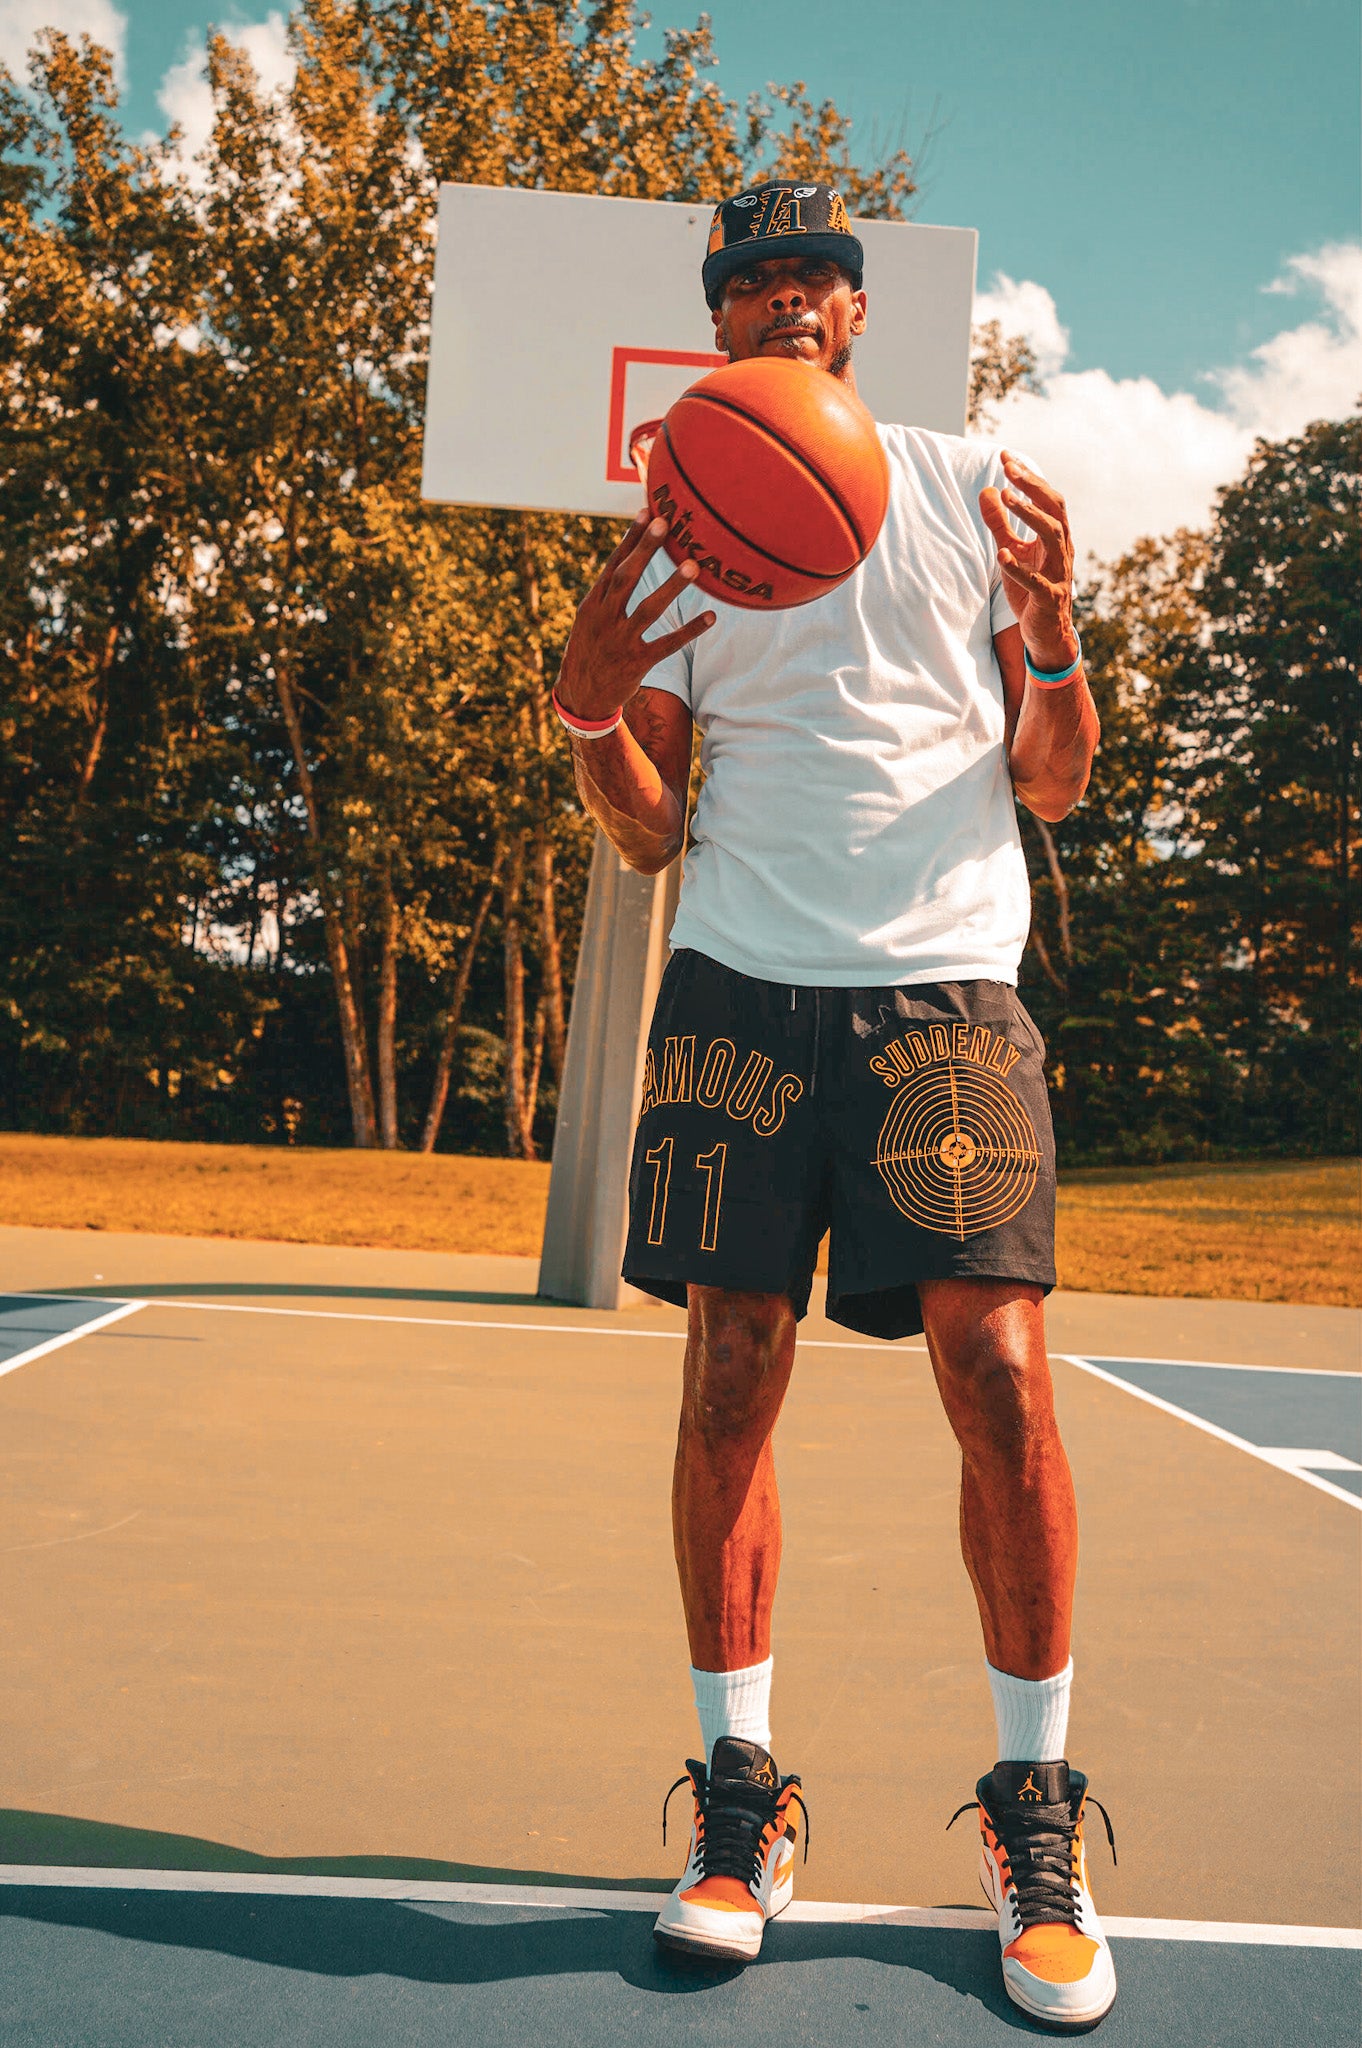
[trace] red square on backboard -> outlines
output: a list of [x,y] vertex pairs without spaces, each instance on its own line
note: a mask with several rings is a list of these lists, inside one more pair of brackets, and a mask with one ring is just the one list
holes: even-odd
[[[716,353],[653,350],[615,346],[612,356],[605,477],[611,483],[633,484],[638,476],[628,453],[628,435],[641,420],[665,411],[681,392],[710,372],[728,365],[728,356]],[[660,378],[645,373],[657,371],[691,373]],[[630,399],[636,395],[639,408],[636,413]],[[637,390],[646,381],[646,396]],[[644,380],[630,373],[645,372]]]

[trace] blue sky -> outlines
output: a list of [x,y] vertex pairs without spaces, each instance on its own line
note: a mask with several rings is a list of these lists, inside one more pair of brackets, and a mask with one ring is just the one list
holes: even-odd
[[1151,375],[1167,390],[1189,385],[1204,368],[1236,358],[1280,324],[1261,294],[1289,256],[1359,233],[1358,71],[1362,37],[1356,0],[1041,0],[1023,7],[992,0],[845,0],[837,7],[800,0],[711,0],[723,80],[730,90],[797,75],[854,115],[859,136],[903,137],[912,150],[930,130],[918,219],[979,228],[981,284],[998,270],[1047,284],[1072,335],[1071,369],[1100,365],[1116,376]]
[[[1362,20],[1354,0],[1036,0],[1028,8],[974,0],[710,0],[723,87],[740,100],[770,79],[802,78],[854,116],[859,148],[902,138],[914,153],[929,133],[918,219],[979,228],[981,285],[997,271],[1046,283],[1071,334],[1070,369],[1099,365],[1117,376],[1150,375],[1166,390],[1193,386],[1201,371],[1236,359],[1275,330],[1280,312],[1263,293],[1289,257],[1358,234],[1361,201],[1357,102]],[[162,77],[209,20],[247,23],[270,12],[259,0],[126,0],[127,114],[136,129],[165,125],[155,97]],[[690,11],[652,0],[655,23],[694,19]],[[53,0],[49,19],[67,15],[67,0]]]
[[[1344,411],[1362,388],[1362,236],[1357,103],[1362,27],[1356,0],[1039,0],[1026,7],[970,0],[709,0],[724,90],[740,101],[770,80],[802,79],[853,117],[859,155],[902,142],[916,155],[926,138],[917,219],[978,228],[982,308],[1031,333],[1052,376],[1047,411],[1018,403],[1000,425],[1041,461],[1068,463],[1099,485],[1095,437],[1148,472],[1129,514],[1142,532],[1200,518],[1214,483],[1237,471],[1255,433],[1297,432],[1308,417]],[[209,19],[240,32],[268,71],[283,24],[263,0],[0,0],[0,55],[12,62],[25,30],[55,18],[123,42],[127,124],[135,132],[166,127],[166,106],[191,107],[190,65]],[[696,10],[653,0],[654,39],[664,23],[694,21]],[[1095,529],[1104,552],[1126,538],[1104,511]]]

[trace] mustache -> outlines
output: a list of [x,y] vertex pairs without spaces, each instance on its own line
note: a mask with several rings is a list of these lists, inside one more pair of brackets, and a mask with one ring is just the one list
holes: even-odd
[[760,337],[761,341],[783,334],[806,334],[817,339],[821,334],[821,327],[817,321],[807,316],[796,316],[792,314],[778,316],[763,329]]

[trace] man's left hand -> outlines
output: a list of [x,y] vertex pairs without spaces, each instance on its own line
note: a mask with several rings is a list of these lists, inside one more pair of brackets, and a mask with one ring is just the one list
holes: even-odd
[[[1073,546],[1063,497],[1004,449],[1001,458],[1009,489],[985,488],[979,500],[982,515],[997,544],[1005,593],[1021,629],[1024,645],[1037,669],[1060,672],[1075,660],[1079,645],[1072,621]],[[1004,507],[1037,534],[1034,540],[1018,539],[1009,524]]]

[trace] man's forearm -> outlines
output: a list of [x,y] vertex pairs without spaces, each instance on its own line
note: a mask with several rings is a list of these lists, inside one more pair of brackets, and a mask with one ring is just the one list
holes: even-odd
[[1085,677],[1081,673],[1070,685],[1050,690],[1027,685],[1010,751],[1011,774],[1017,797],[1035,814],[1053,824],[1062,820],[1081,798],[1086,789],[1100,732],[1097,713]]
[[646,874],[657,874],[681,852],[684,835],[684,816],[677,799],[624,722],[611,734],[596,740],[571,739],[577,788],[584,804],[629,867]]

